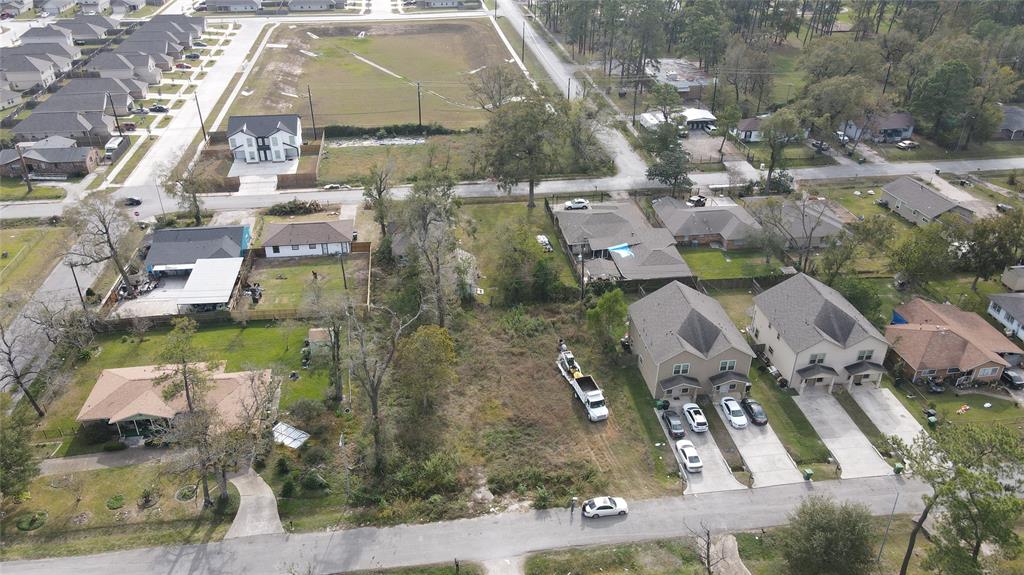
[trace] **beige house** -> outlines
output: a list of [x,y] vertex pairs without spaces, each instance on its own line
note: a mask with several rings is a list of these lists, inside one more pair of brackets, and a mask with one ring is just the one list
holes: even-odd
[[1005,269],[1001,277],[1002,283],[1011,291],[1017,292],[1024,291],[1024,265],[1019,265],[1017,266],[1012,266]]
[[749,333],[769,361],[791,385],[803,390],[806,385],[824,385],[831,392],[835,383],[849,385],[871,382],[878,386],[885,371],[882,364],[888,349],[888,342],[874,326],[835,290],[804,274],[798,274],[754,297],[754,313]]
[[629,338],[641,372],[653,397],[679,399],[723,393],[745,394],[749,384],[748,373],[754,353],[717,301],[677,281],[673,281],[629,306]]

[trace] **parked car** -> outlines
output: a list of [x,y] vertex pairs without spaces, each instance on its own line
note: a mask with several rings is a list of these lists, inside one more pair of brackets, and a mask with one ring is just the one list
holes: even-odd
[[542,235],[536,235],[536,241],[541,245],[545,252],[553,252],[553,247],[550,242],[546,235],[540,234]]
[[676,439],[685,437],[685,430],[683,422],[678,413],[674,410],[670,409],[663,411],[661,417],[671,437]]
[[336,183],[330,183],[332,184],[327,184],[323,186],[324,191],[325,190],[339,190],[341,189],[341,185]]
[[190,53],[185,55],[185,59],[192,60],[199,60],[201,56],[197,53]]
[[134,115],[135,114],[140,115],[144,115],[149,114],[150,110],[144,107],[140,107],[133,110]]
[[741,429],[746,427],[748,423],[747,419],[738,401],[734,398],[730,396],[726,396],[721,399],[720,404],[725,418],[731,426],[737,429]]
[[823,141],[819,140],[812,141],[812,147],[816,150],[820,152],[825,152],[831,149],[830,148],[829,144]]
[[904,140],[897,143],[896,147],[901,150],[910,150],[918,148],[919,144],[911,140]]
[[1010,205],[1002,203],[997,203],[995,207],[996,207],[997,211],[1004,213],[1010,212],[1010,211],[1014,210],[1014,207]]
[[91,11],[85,11],[83,14],[87,16],[93,16],[97,15],[97,12],[95,11],[89,10]]
[[44,11],[45,12],[40,12],[38,15],[39,18],[46,18],[50,16],[50,14],[49,13]]
[[676,447],[685,468],[688,473],[701,473],[703,466],[702,461],[692,442],[688,440],[681,440],[676,442]]
[[693,432],[699,433],[708,432],[708,422],[700,407],[695,403],[688,403],[683,406],[684,417]]
[[840,144],[845,144],[849,142],[850,138],[845,132],[841,131],[837,131],[833,133]]
[[625,500],[618,497],[605,496],[591,499],[585,501],[582,507],[582,513],[583,517],[594,518],[609,516],[622,516],[628,514],[628,506]]
[[123,205],[127,207],[131,207],[138,206],[142,204],[142,200],[137,197],[128,197],[123,200]]
[[590,201],[582,198],[576,198],[569,201],[565,202],[564,207],[566,210],[587,209],[590,207]]
[[169,110],[166,106],[160,105],[153,105],[149,107],[149,111],[154,112],[160,113],[164,113],[169,112]]
[[136,124],[134,123],[129,122],[125,122],[121,124],[122,130],[128,132],[134,132],[137,128]]
[[707,135],[712,136],[716,136],[718,135],[718,131],[716,126],[712,125],[704,126],[704,130]]
[[188,64],[184,63],[179,63],[175,64],[175,69],[190,70],[193,68]]
[[197,41],[193,42],[193,47],[198,47],[202,48],[207,47],[209,45],[201,41]]
[[1004,385],[1011,389],[1016,390],[1024,389],[1024,369],[1014,368],[1010,368],[1004,370],[1000,380]]
[[768,422],[768,417],[761,404],[755,400],[750,398],[744,398],[740,403],[747,415],[750,421],[755,425],[766,425]]

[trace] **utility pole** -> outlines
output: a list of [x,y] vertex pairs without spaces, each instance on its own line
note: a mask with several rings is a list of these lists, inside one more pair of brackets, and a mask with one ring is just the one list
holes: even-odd
[[68,265],[72,273],[73,277],[83,310],[88,314],[88,310],[82,293],[75,269],[76,265],[72,262],[68,262]]
[[416,84],[417,92],[418,119],[418,125],[422,128],[422,116],[421,93],[421,84],[418,80]]
[[720,67],[716,69],[716,74],[714,82],[713,96],[713,100],[711,110],[713,114],[716,111],[717,99],[717,94],[720,72]]
[[313,131],[313,140],[317,140],[317,132],[315,120],[315,116],[311,94],[311,90],[309,85],[307,85],[307,92],[309,104],[312,125]]
[[345,270],[344,261],[344,250],[338,252],[338,255],[340,264],[343,278],[343,289],[348,290],[347,283],[347,278]]
[[123,132],[120,125],[118,115],[116,111],[116,106],[115,106],[110,92],[105,92],[107,100],[110,102],[112,111],[115,121],[115,123],[119,136],[123,136]]
[[199,116],[201,126],[204,138],[204,141],[208,139],[208,135],[205,129],[205,126],[201,110],[200,105],[198,101],[198,95],[196,91],[193,94]]
[[581,252],[578,256],[580,267],[580,312],[582,316],[584,309],[585,285],[585,271],[584,260],[581,246]]
[[525,45],[526,41],[525,36],[526,21],[524,17],[522,29],[522,39],[521,58],[525,64]]
[[890,528],[899,498],[899,492],[897,491],[894,501],[893,505],[882,540],[877,558],[875,563],[880,563],[882,554]]
[[33,191],[28,169],[20,147],[16,142],[13,147],[16,151],[20,161],[22,169],[23,179],[26,184],[28,193],[32,193]]
[[571,87],[572,77],[569,77],[567,83],[567,100],[571,100]]
[[634,89],[633,107],[632,118],[632,124],[635,128],[636,124],[637,106],[638,102],[639,86],[639,79],[635,82]]

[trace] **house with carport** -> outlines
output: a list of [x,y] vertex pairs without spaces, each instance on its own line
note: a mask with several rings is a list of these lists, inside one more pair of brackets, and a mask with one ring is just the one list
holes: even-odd
[[720,304],[712,298],[677,281],[673,281],[630,305],[628,309],[628,334],[632,352],[637,358],[637,364],[652,396],[657,399],[692,400],[699,395],[746,394],[750,384],[748,373],[755,354]]

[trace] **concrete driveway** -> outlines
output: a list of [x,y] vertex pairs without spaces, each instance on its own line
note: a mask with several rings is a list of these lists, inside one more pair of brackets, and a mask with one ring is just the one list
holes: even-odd
[[[736,480],[710,432],[702,433],[694,433],[687,428],[685,439],[692,441],[703,463],[703,472],[690,474],[686,472],[679,453],[675,446],[677,440],[670,436],[659,411],[656,411],[664,433],[682,474],[687,484],[684,495],[748,488]],[[671,406],[677,413],[681,413],[681,404]]]
[[823,441],[841,466],[840,476],[844,479],[862,477],[868,477],[892,474],[892,470],[866,438],[836,399],[829,394],[825,387],[808,387],[794,399]]
[[804,481],[801,473],[770,425],[760,426],[749,425],[744,429],[735,429],[727,423],[720,409],[716,409],[717,416],[722,420],[753,478],[753,487],[761,487],[797,483]]
[[889,389],[870,386],[853,386],[851,394],[854,399],[880,431],[887,435],[896,435],[909,445],[917,436],[924,431],[922,426],[894,395]]

